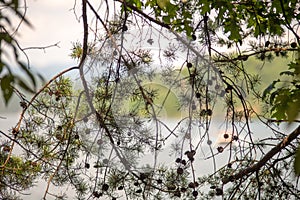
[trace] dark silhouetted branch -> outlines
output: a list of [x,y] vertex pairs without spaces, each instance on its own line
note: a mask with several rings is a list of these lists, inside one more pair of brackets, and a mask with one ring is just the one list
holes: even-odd
[[227,177],[223,179],[223,183],[226,184],[232,180],[235,180],[240,179],[252,173],[257,171],[265,165],[272,157],[278,153],[288,145],[300,135],[300,126],[298,126],[292,133],[287,136],[278,144],[273,148],[259,161],[251,166],[246,168],[235,174],[229,177]]

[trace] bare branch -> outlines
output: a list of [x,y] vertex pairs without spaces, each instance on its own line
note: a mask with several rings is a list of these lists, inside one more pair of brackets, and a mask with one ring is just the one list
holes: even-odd
[[278,153],[288,145],[300,135],[300,126],[298,126],[292,133],[287,136],[278,144],[273,148],[259,161],[255,164],[247,168],[246,168],[235,174],[233,176],[227,177],[223,179],[223,183],[226,184],[232,180],[235,180],[243,178],[243,177],[260,170],[261,167],[265,166],[268,161],[274,156]]
[[48,48],[54,47],[58,47],[59,49],[59,43],[61,42],[57,42],[57,43],[45,46],[30,47],[23,48],[21,49],[22,51],[31,50],[37,50],[35,49],[40,50],[44,50]]

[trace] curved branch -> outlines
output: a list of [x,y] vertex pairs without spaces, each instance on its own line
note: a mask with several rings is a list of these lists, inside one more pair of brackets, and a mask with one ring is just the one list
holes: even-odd
[[223,179],[223,184],[226,184],[231,181],[234,180],[240,179],[258,170],[264,166],[269,160],[283,149],[288,145],[300,135],[300,126],[298,126],[294,131],[287,136],[278,144],[273,148],[259,161],[255,164],[246,168],[231,176]]

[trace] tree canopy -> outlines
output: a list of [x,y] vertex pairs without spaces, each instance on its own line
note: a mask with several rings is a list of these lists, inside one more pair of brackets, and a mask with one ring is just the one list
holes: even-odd
[[[15,36],[20,25],[30,26],[23,8],[19,7],[21,0],[0,1],[1,9],[13,11],[15,16],[0,13],[0,71],[2,98],[7,104],[15,92],[19,98],[22,109],[18,123],[10,130],[1,130],[0,175],[0,196],[4,199],[16,199],[38,185],[45,183],[40,198],[49,199],[96,199],[101,197],[109,199],[296,199],[300,197],[299,177],[300,173],[299,127],[300,95],[300,35],[299,31],[300,5],[297,0],[256,1],[252,0],[239,1],[223,0],[204,1],[188,0],[154,0],[74,1],[70,6],[82,24],[83,35],[80,42],[75,41],[69,55],[79,62],[77,66],[67,67],[37,89],[39,75],[34,73],[19,58],[19,52],[24,53]],[[11,55],[28,79],[22,80],[19,74],[12,73],[11,68],[3,58]],[[11,21],[11,17],[19,17],[21,22],[16,28]],[[21,92],[32,92],[32,98],[26,98]],[[78,73],[77,77],[67,75],[74,70]]]

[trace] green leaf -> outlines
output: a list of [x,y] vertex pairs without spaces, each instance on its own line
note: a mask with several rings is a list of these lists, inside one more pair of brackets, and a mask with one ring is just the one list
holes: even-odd
[[267,95],[268,94],[275,88],[276,83],[277,83],[281,80],[275,80],[277,81],[273,81],[263,92],[263,97],[264,99]]
[[294,76],[294,72],[288,71],[284,71],[280,73],[280,76],[285,75],[290,76]]
[[242,39],[240,33],[240,27],[236,21],[229,19],[227,19],[227,22],[226,20],[224,28],[225,33],[231,32],[230,33],[230,34],[228,38],[229,39],[235,41],[241,40]]
[[11,85],[14,81],[14,77],[10,74],[6,74],[8,75],[4,75],[1,79],[0,85],[1,85],[2,94],[4,98],[5,102],[6,107],[8,103],[12,96],[13,92],[13,87]]
[[200,10],[201,10],[201,14],[203,14],[203,15],[208,12],[210,12],[210,2],[206,0],[202,0],[204,1],[201,1],[202,6]]
[[294,170],[296,175],[299,176],[300,176],[300,145],[298,145],[298,150],[296,152],[294,164]]
[[5,66],[4,63],[0,62],[0,75],[2,71]]
[[139,0],[136,0],[135,3],[136,6],[140,11],[142,8],[143,3]]
[[9,44],[11,43],[13,39],[12,38],[10,35],[4,32],[0,32],[0,41],[3,40]]
[[14,5],[14,10],[17,10],[19,7],[19,0],[12,0],[12,4]]
[[191,36],[193,31],[193,29],[189,24],[185,24],[184,26],[187,36]]
[[285,109],[283,107],[277,106],[276,107],[274,106],[276,111],[273,113],[271,117],[276,119],[279,120],[285,120],[287,117],[285,113]]
[[287,111],[286,111],[288,119],[288,121],[292,122],[292,121],[296,119],[299,114],[300,102],[300,101],[296,101],[294,102],[290,102],[288,105]]
[[170,24],[170,17],[168,16],[164,16],[162,17],[163,21],[167,24]]
[[17,84],[26,91],[31,93],[35,93],[35,91],[34,90],[30,88],[30,85],[29,87],[27,83],[26,83],[18,77],[14,77],[17,79]]
[[166,9],[170,3],[170,0],[157,0],[157,4],[162,10],[166,10]]
[[23,63],[19,61],[18,63],[23,71],[27,74],[31,81],[34,87],[35,90],[36,85],[36,81],[34,75],[29,70]]
[[5,16],[1,16],[0,14],[0,18],[4,21],[9,25],[13,25],[12,24],[9,18]]
[[288,65],[290,70],[294,70],[294,72],[292,72],[296,75],[299,75],[300,73],[300,64],[297,62],[292,62]]

